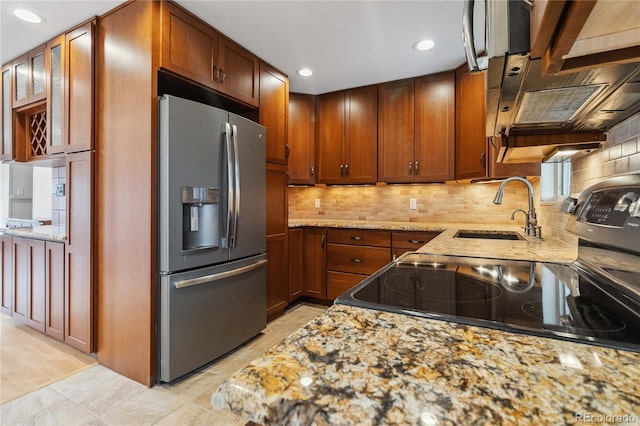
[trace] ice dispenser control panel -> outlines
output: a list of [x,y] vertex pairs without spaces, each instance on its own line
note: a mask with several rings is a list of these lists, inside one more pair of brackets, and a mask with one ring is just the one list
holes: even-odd
[[218,247],[218,212],[219,190],[215,187],[182,187],[181,192],[181,202],[183,206],[183,251],[196,250]]

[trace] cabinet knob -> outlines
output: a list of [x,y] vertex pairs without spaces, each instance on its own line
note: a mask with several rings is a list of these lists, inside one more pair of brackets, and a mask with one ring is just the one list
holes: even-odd
[[361,241],[364,240],[364,237],[360,236],[351,236],[350,238],[353,240],[357,241]]
[[285,144],[285,158],[287,158],[288,159],[290,155],[290,148],[289,144]]
[[409,174],[413,174],[413,162],[411,161],[407,164],[409,164],[408,167]]
[[486,154],[487,153],[483,152],[480,157],[480,164],[483,170],[487,169],[486,168],[486,161],[485,163]]
[[425,244],[426,242],[426,241],[411,239],[407,241],[410,243],[413,244]]
[[344,177],[344,165],[341,164],[340,167],[340,175]]
[[321,240],[321,246],[323,250],[325,248],[326,236],[327,235],[322,235]]
[[354,263],[363,263],[364,261],[363,259],[355,258],[351,258],[350,261]]
[[220,83],[224,83],[225,82],[226,74],[224,71],[225,70],[220,69]]
[[315,176],[315,167],[313,166],[310,167],[310,172],[311,176]]
[[215,65],[214,64],[213,71],[213,77],[214,81],[219,81],[220,75],[220,69]]
[[416,175],[419,170],[419,162],[417,161],[416,160],[415,165],[416,166],[414,168]]
[[345,176],[348,176],[349,174],[349,166],[347,163],[345,166]]

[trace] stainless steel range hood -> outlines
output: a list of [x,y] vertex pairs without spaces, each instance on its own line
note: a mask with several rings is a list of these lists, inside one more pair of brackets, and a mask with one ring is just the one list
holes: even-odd
[[487,76],[487,136],[503,135],[509,137],[529,135],[604,132],[623,120],[640,111],[640,63],[614,64],[600,68],[565,74],[542,77],[541,59],[531,60],[528,54],[515,54],[490,59]]

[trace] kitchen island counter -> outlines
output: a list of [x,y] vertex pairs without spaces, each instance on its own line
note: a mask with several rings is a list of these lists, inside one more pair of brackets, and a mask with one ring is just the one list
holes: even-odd
[[[525,236],[522,227],[510,225],[488,224],[440,223],[384,221],[357,221],[326,219],[289,219],[289,227],[296,227],[309,226],[313,227],[369,229],[374,229],[396,231],[433,231],[441,233],[416,251],[420,253],[519,260],[566,263],[574,261],[577,257],[577,244],[571,245],[557,239],[546,237],[540,240]],[[454,235],[461,230],[498,231],[507,231],[516,232],[525,238],[517,241],[489,239],[467,238],[455,238]]]
[[560,424],[599,420],[608,422],[640,420],[640,354],[600,347],[341,305],[335,305],[224,382],[211,399],[214,407],[228,409],[252,421],[265,424],[389,424]]

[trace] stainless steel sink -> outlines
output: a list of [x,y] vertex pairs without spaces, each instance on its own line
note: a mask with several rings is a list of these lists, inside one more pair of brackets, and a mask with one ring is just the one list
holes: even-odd
[[525,240],[522,236],[516,232],[508,231],[493,231],[471,230],[459,230],[454,236],[454,238],[482,239],[507,240]]

